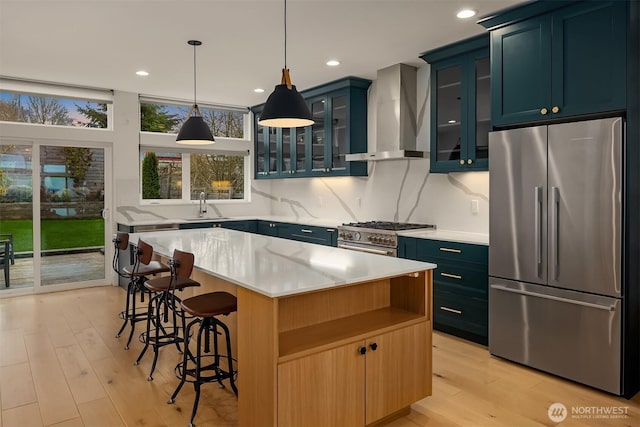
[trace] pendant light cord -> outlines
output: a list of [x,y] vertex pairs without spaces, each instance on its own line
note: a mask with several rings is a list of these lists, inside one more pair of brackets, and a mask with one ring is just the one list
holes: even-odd
[[197,45],[195,44],[193,45],[194,53],[194,57],[193,61],[194,65],[194,106],[198,107],[197,106],[196,87],[197,78],[196,80],[196,49]]
[[286,0],[284,0],[284,67],[286,70],[287,66],[287,4]]

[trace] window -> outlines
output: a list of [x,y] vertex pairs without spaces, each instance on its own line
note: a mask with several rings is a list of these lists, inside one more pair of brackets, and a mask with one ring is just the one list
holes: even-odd
[[0,94],[0,121],[17,122],[45,125],[51,125],[75,127],[83,127],[107,129],[109,125],[108,103],[104,102],[78,98],[23,93],[3,90]]
[[[178,133],[182,124],[189,116],[190,110],[190,106],[186,105],[149,102],[142,100],[140,104],[141,131],[167,133]],[[246,113],[246,109],[243,110],[235,108],[213,107],[198,105],[204,120],[210,127],[214,137],[223,137],[244,139],[244,122]]]
[[205,193],[207,200],[245,200],[245,171],[248,167],[247,156],[242,155],[218,154],[214,152],[188,152],[168,151],[151,149],[141,149],[141,192],[143,200],[178,200],[183,201],[198,200],[201,192]]

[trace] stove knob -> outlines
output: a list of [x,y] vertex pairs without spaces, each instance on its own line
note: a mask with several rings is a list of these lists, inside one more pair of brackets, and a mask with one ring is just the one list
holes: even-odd
[[367,239],[370,243],[373,239],[372,236],[368,236]]
[[347,239],[352,239],[352,235],[351,233],[347,233],[346,236]]
[[391,238],[387,238],[386,237],[385,242],[390,245],[391,243],[392,245],[393,239]]

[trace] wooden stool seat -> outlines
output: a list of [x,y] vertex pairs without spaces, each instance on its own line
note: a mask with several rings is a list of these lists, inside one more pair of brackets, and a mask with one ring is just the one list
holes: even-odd
[[145,282],[144,287],[153,292],[164,292],[168,291],[172,289],[177,290],[182,290],[188,287],[200,286],[199,283],[189,278],[181,277],[177,277],[165,276],[152,279]]
[[183,300],[181,304],[184,311],[195,317],[206,318],[222,315],[227,315],[233,312],[237,311],[237,298],[233,295],[226,292],[218,291],[195,296]]

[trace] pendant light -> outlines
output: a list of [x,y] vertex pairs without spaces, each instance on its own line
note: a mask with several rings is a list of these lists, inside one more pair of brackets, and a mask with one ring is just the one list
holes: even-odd
[[208,125],[203,119],[197,104],[196,91],[196,47],[202,45],[202,42],[197,40],[189,40],[188,44],[193,46],[194,54],[194,102],[189,112],[189,118],[183,124],[176,139],[176,143],[188,145],[202,145],[213,144],[215,140]]
[[274,90],[268,98],[260,115],[259,124],[264,126],[284,128],[293,127],[302,127],[310,125],[314,123],[311,113],[305,101],[294,85],[292,86],[289,71],[286,62],[287,32],[286,28],[287,16],[286,0],[284,0],[284,66],[280,85],[276,85]]

